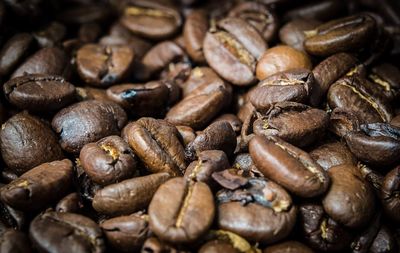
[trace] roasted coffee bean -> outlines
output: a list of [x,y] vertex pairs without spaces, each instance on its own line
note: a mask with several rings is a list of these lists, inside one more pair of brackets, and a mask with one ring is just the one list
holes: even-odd
[[10,80],[3,85],[4,94],[9,101],[18,108],[42,113],[49,112],[54,112],[72,103],[75,99],[75,87],[63,78],[64,77],[38,74],[30,74],[14,78]]
[[85,87],[76,87],[76,91],[78,98],[78,100],[82,101],[85,100],[94,100],[107,101],[111,101],[110,99],[107,95],[106,90],[99,88],[95,88],[87,86]]
[[186,169],[184,176],[186,179],[193,180],[197,182],[203,182],[211,186],[213,185],[212,178],[212,173],[226,169],[230,167],[228,159],[226,155],[223,151],[217,150],[207,150],[205,151],[199,152],[198,156],[198,160],[191,163]]
[[282,72],[273,75],[260,82],[257,87],[249,91],[248,98],[255,108],[259,111],[266,111],[274,104],[278,102],[292,101],[302,103],[307,103],[310,95],[315,84],[314,77],[311,71],[304,69],[296,69]]
[[254,175],[257,174],[261,174],[258,170],[253,161],[249,153],[243,153],[236,155],[234,160],[233,163],[233,167],[243,171],[249,175],[250,175],[253,177],[258,177]]
[[80,199],[79,200],[79,195],[75,192],[69,194],[60,200],[57,204],[55,208],[55,211],[59,212],[78,213],[83,206]]
[[336,108],[331,111],[329,126],[329,130],[338,136],[342,138],[344,138],[349,132],[354,131],[358,131],[360,124],[361,124],[358,117],[356,113],[347,109],[340,108]]
[[[258,242],[263,244],[275,242],[287,236],[291,231],[295,223],[297,209],[293,204],[290,195],[281,187],[271,181],[264,179],[251,178],[247,186],[238,189],[234,191],[223,190],[217,194],[218,206],[218,226],[223,229],[236,233],[251,242]],[[255,226],[258,230],[253,230]]]
[[400,196],[399,192],[400,188],[400,167],[396,167],[387,174],[384,179],[382,183],[381,194],[380,196],[383,208],[387,216],[395,222],[400,223],[400,213],[398,212],[400,205]]
[[222,230],[215,230],[217,231],[212,231],[205,236],[210,240],[199,249],[198,253],[217,253],[219,252],[230,253],[249,252],[249,253],[262,252],[256,246],[252,246],[249,242],[240,236],[234,233],[228,231]]
[[286,241],[270,246],[263,250],[263,253],[309,253],[313,253],[314,251],[307,246],[297,241]]
[[345,137],[348,146],[354,155],[359,159],[364,162],[374,165],[382,166],[394,164],[400,160],[400,128],[395,127],[385,123],[374,123],[372,124],[364,124],[360,126],[360,130],[349,132]]
[[233,17],[237,17],[242,19],[246,21],[250,24],[255,27],[265,40],[267,42],[271,41],[275,36],[278,30],[279,20],[274,11],[273,8],[268,8],[267,6],[260,3],[248,1],[249,2],[245,2],[239,3],[229,11],[228,16]]
[[131,115],[135,117],[139,117],[154,116],[160,115],[166,106],[168,101],[169,95],[169,91],[166,85],[161,82],[153,81],[145,84],[123,84],[117,85],[110,87],[107,91],[107,95],[109,99],[117,103],[122,107]]
[[192,161],[196,158],[198,153],[207,150],[223,150],[228,157],[232,156],[234,151],[236,147],[236,135],[231,126],[228,122],[224,121],[220,121],[209,125],[206,129],[196,136],[194,140],[186,146],[185,151],[185,156],[187,160]]
[[357,166],[363,178],[367,180],[373,188],[373,189],[378,197],[379,196],[381,191],[382,185],[384,178],[385,177],[374,170],[367,166],[363,164],[359,163]]
[[152,236],[152,237],[147,238],[143,245],[141,251],[139,252],[144,253],[152,252],[157,253],[168,252],[184,253],[188,253],[188,251],[180,250],[177,249],[168,244],[167,245],[164,241],[160,241],[157,237]]
[[84,216],[71,213],[62,213],[49,211],[39,215],[32,221],[29,230],[30,237],[36,249],[42,252],[62,252],[91,253],[100,253],[105,252],[105,245],[100,227],[92,220]]
[[356,65],[357,59],[351,55],[346,53],[337,53],[327,58],[318,64],[312,71],[314,75],[316,83],[311,93],[310,100],[311,105],[315,106],[319,105],[322,99],[328,91],[330,86],[345,74],[347,73]]
[[352,111],[355,113],[362,123],[389,122],[392,117],[391,108],[383,100],[376,96],[374,96],[361,84],[366,80],[358,76],[347,76],[340,79],[333,84],[329,89],[327,99],[329,105],[331,109],[340,108]]
[[106,185],[118,182],[131,177],[137,172],[137,162],[135,156],[127,143],[122,140],[119,136],[108,136],[94,143],[88,143],[81,149],[79,158],[82,167],[91,179],[94,182],[101,185]]
[[131,214],[148,206],[154,194],[159,186],[170,178],[169,173],[157,173],[146,176],[138,177],[125,180],[119,183],[109,185],[98,191],[96,193],[93,199],[93,208],[98,212],[112,216],[125,215]]
[[324,170],[328,170],[332,167],[339,165],[346,164],[350,164],[355,165],[357,164],[357,160],[348,147],[344,143],[340,142],[332,142],[323,144],[314,149],[309,153],[313,160],[321,166]]
[[310,20],[307,16],[307,19],[295,19],[287,23],[283,26],[281,28],[279,31],[279,37],[281,41],[287,45],[296,49],[304,52],[305,50],[303,45],[306,38],[304,31],[311,30],[315,28],[321,23],[315,20],[311,19]]
[[0,52],[0,75],[5,76],[11,73],[23,59],[26,56],[33,44],[33,38],[30,34],[26,33],[19,33],[10,38],[3,46]]
[[331,186],[322,201],[324,209],[329,216],[336,221],[351,228],[358,228],[367,224],[370,220],[372,218],[375,207],[375,201],[373,192],[370,186],[364,179],[359,171],[355,166],[347,164],[331,167],[328,172],[331,179]]
[[11,78],[22,76],[28,74],[36,74],[55,75],[59,76],[68,77],[69,75],[69,60],[67,54],[62,50],[56,47],[47,47],[49,48],[44,48],[38,51],[32,55],[15,70],[11,76]]
[[10,118],[7,122],[3,124],[0,133],[0,144],[2,157],[8,168],[19,176],[34,167],[46,162],[62,159],[63,155],[60,145],[58,144],[57,137],[47,124],[46,124],[39,119],[24,112],[22,112]]
[[175,127],[167,122],[162,120],[158,120],[151,118],[141,118],[135,122],[128,124],[124,129],[122,135],[125,140],[144,164],[149,171],[153,173],[162,172],[167,172],[173,175],[182,175],[186,167],[185,158],[185,152],[183,147],[179,140],[179,133]]
[[323,0],[321,1],[313,2],[300,6],[289,11],[284,15],[284,19],[285,19],[308,18],[317,20],[324,21],[330,20],[338,16],[344,12],[346,6],[343,2],[334,0]]
[[100,225],[104,233],[108,243],[113,248],[121,252],[133,252],[139,250],[143,244],[147,237],[149,232],[148,225],[148,215],[133,214],[128,216],[122,216],[106,220],[102,223]]
[[310,58],[304,53],[293,48],[288,46],[280,45],[281,46],[276,46],[269,49],[262,55],[257,64],[256,73],[258,80],[263,80],[268,77],[277,73],[293,69],[303,68],[309,70],[312,68],[312,64]]
[[217,27],[219,29],[210,29],[204,40],[204,54],[208,64],[223,78],[235,85],[244,86],[251,84],[255,81],[255,76],[256,62],[261,56],[267,48],[267,46],[264,40],[255,28],[240,18],[227,18],[218,22]]
[[[0,202],[0,212],[1,216],[0,221],[0,235],[3,228],[11,228],[17,230],[21,230],[25,227],[27,222],[27,218],[24,212],[15,209],[1,201]],[[1,188],[5,186],[1,185]]]
[[227,189],[231,190],[235,190],[248,184],[249,180],[249,179],[243,176],[242,173],[243,171],[240,170],[235,168],[231,168],[221,171],[215,172],[212,174],[212,178],[220,185],[224,188]]
[[161,239],[173,243],[189,243],[195,241],[207,232],[213,221],[215,212],[215,207],[212,192],[206,184],[202,182],[196,182],[179,177],[170,180],[160,186],[154,196],[148,208],[150,229]]
[[201,63],[205,63],[205,58],[203,52],[203,42],[207,32],[208,28],[208,20],[206,12],[203,10],[195,10],[190,13],[187,17],[184,25],[183,32],[185,48],[190,57],[196,62]]
[[276,182],[287,189],[289,191],[301,197],[314,197],[322,194],[327,191],[330,181],[328,174],[304,151],[297,148],[275,137],[271,137],[267,138],[259,136],[255,136],[249,143],[249,150],[252,158],[257,168],[268,178]]
[[161,1],[145,1],[142,0],[134,2],[134,5],[127,6],[121,19],[122,24],[134,33],[149,39],[164,39],[173,35],[180,27],[183,21],[179,13],[175,8],[161,4]]
[[67,152],[77,154],[84,145],[91,142],[94,142],[109,135],[118,134],[127,121],[126,114],[122,108],[115,103],[103,101],[90,100],[77,103],[63,109],[55,115],[52,121],[52,126],[56,133],[60,135],[60,143],[62,148]]
[[73,170],[71,161],[66,159],[61,161],[56,161],[48,163],[44,163],[34,168],[23,174],[17,179],[12,182],[1,189],[0,196],[2,201],[14,208],[18,210],[27,211],[38,211],[52,203],[53,201],[57,200],[66,194],[71,185]]
[[371,221],[371,223],[354,238],[350,246],[352,250],[353,253],[357,253],[368,252],[368,250],[374,239],[379,231],[380,228],[382,224],[381,223],[381,215],[379,212]]
[[134,53],[132,49],[126,46],[103,46],[95,44],[87,44],[78,50],[76,58],[78,72],[81,78],[86,82],[94,86],[105,87],[109,86],[121,80],[128,75],[134,59]]
[[356,51],[366,45],[375,33],[376,22],[370,15],[358,15],[347,17],[330,21],[312,30],[306,32],[308,38],[304,41],[304,46],[307,52],[313,55],[322,56],[328,56],[340,52]]
[[47,26],[40,30],[35,32],[33,35],[36,40],[41,47],[52,47],[56,46],[62,41],[66,34],[66,28],[63,24],[56,22],[52,22]]
[[231,99],[231,95],[232,91],[230,85],[223,82],[215,73],[215,72],[208,68],[195,68],[192,72],[189,78],[183,85],[183,93],[184,99],[171,108],[166,115],[166,120],[175,125],[183,125],[192,127],[194,129],[200,129],[212,120],[224,107],[228,105]]
[[400,83],[400,70],[396,66],[386,63],[385,63],[375,66],[371,69],[371,73],[369,74],[369,78],[375,85],[380,91],[380,93],[390,101],[393,101],[399,95]]
[[369,252],[373,253],[384,252],[389,252],[391,253],[398,252],[398,247],[395,241],[395,239],[391,230],[386,226],[382,226],[374,240],[369,250]]
[[4,231],[0,231],[0,252],[5,253],[30,253],[33,251],[32,250],[28,236],[26,236],[23,232],[12,229],[8,229]]
[[192,128],[187,126],[176,126],[176,128],[178,131],[180,135],[183,142],[185,148],[190,142],[191,142],[195,139],[196,135],[196,134]]
[[302,204],[299,209],[300,222],[299,223],[301,227],[305,239],[311,247],[317,250],[322,251],[342,251],[348,248],[351,242],[352,238],[352,233],[329,216],[325,212],[322,206],[317,204]]
[[103,187],[93,182],[86,173],[85,173],[80,164],[80,160],[76,158],[76,161],[74,169],[74,179],[76,182],[76,189],[80,199],[81,199],[84,205],[87,206],[87,205],[91,206],[93,199],[93,198],[97,191],[103,188]]
[[276,136],[292,144],[300,147],[304,147],[309,145],[322,136],[328,125],[328,116],[325,111],[307,106],[303,104],[292,102],[280,102],[273,105],[267,112],[254,122],[253,126],[253,130],[256,135],[272,136]]

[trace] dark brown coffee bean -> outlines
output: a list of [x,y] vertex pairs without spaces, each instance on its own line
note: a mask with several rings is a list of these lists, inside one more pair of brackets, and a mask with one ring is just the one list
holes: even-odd
[[204,41],[204,54],[208,63],[221,77],[235,85],[244,86],[251,84],[255,81],[255,74],[256,62],[267,48],[266,43],[256,29],[245,21],[239,18],[227,18],[218,22],[218,29],[211,29],[207,34]]
[[52,47],[56,46],[63,40],[65,36],[67,31],[66,32],[67,27],[62,24],[57,22],[53,22],[41,30],[35,32],[33,35],[36,40],[40,46],[41,47]]
[[351,55],[346,53],[339,53],[331,56],[327,58],[318,64],[312,71],[314,75],[316,84],[314,88],[311,93],[310,102],[312,106],[318,106],[321,102],[322,98],[324,98],[329,89],[329,87],[341,77],[348,72],[356,65],[357,59]]
[[91,179],[94,182],[101,185],[106,185],[119,182],[120,181],[132,177],[137,171],[137,162],[135,156],[127,143],[122,140],[119,136],[108,136],[94,143],[88,143],[81,149],[79,158],[82,167]]
[[352,233],[347,229],[338,223],[326,214],[322,206],[317,204],[302,204],[299,209],[299,217],[300,215],[299,224],[303,232],[304,238],[312,248],[321,251],[342,251],[348,248],[351,242],[352,238]]
[[72,162],[66,159],[61,161],[56,161],[48,163],[44,163],[21,175],[20,177],[1,189],[1,200],[12,207],[24,211],[38,211],[65,195],[71,186],[72,178]]
[[23,232],[8,228],[7,230],[0,232],[0,252],[5,253],[30,253],[33,251],[32,250],[28,236],[26,236]]
[[371,73],[369,75],[369,79],[375,84],[375,88],[379,89],[380,93],[390,101],[393,101],[399,95],[400,83],[400,70],[396,66],[386,63],[384,63],[379,65],[375,66],[371,69]]
[[375,33],[375,20],[371,17],[367,15],[357,15],[334,20],[333,20],[322,25],[313,30],[307,31],[307,37],[308,37],[304,43],[304,46],[307,52],[313,55],[322,56],[328,56],[340,52],[354,51],[366,45]]
[[22,112],[10,118],[2,127],[0,134],[0,141],[1,153],[4,161],[9,168],[11,170],[18,175],[20,175],[34,167],[46,162],[57,160],[64,157],[56,136],[49,126],[47,125],[39,119],[26,113]]
[[310,58],[306,54],[291,47],[282,45],[280,45],[269,49],[262,55],[257,64],[256,75],[259,80],[263,80],[268,77],[277,73],[293,69],[297,69],[301,68],[311,70],[312,64]]
[[72,103],[75,99],[75,87],[66,81],[63,77],[37,74],[29,74],[23,76],[14,78],[5,83],[3,87],[4,93],[6,97],[12,104],[21,109],[26,109],[31,111],[44,113],[49,112],[54,112]]
[[382,185],[380,198],[381,198],[382,205],[386,215],[395,222],[400,223],[400,215],[399,211],[400,203],[400,196],[399,192],[400,188],[400,167],[396,167],[387,174],[384,179]]
[[154,194],[159,186],[170,178],[169,173],[157,173],[149,175],[125,180],[119,183],[109,185],[98,191],[96,193],[93,199],[93,208],[98,212],[112,216],[124,215],[128,215],[147,207],[149,204]]
[[215,211],[215,206],[212,193],[208,186],[204,183],[200,182],[189,181],[183,178],[179,177],[170,180],[160,186],[153,198],[148,209],[150,228],[155,234],[163,240],[173,243],[187,243],[195,241],[207,231],[213,222]]
[[[20,230],[24,229],[25,226],[28,221],[26,216],[24,212],[13,208],[2,201],[0,201],[0,212],[1,216],[0,221],[0,235],[2,231],[2,230],[7,228],[11,228],[16,230]],[[2,184],[1,187],[4,187]]]
[[167,104],[169,97],[169,91],[166,85],[161,82],[156,81],[152,81],[145,84],[123,84],[117,85],[110,87],[107,91],[107,96],[113,101],[117,103],[122,107],[131,115],[135,117],[157,116],[161,114],[165,108]]
[[195,139],[196,135],[196,134],[192,128],[187,126],[176,126],[177,129],[180,135],[183,142],[185,148],[190,142],[191,142]]
[[391,253],[398,252],[398,247],[392,232],[386,225],[382,226],[374,240],[369,250],[369,252],[373,253],[384,252],[389,252]]
[[361,174],[365,180],[369,182],[375,192],[379,196],[381,191],[382,185],[384,178],[385,177],[374,170],[363,164],[360,164],[360,162],[357,166]]
[[278,102],[293,101],[291,102],[307,103],[315,83],[314,77],[311,71],[304,69],[295,69],[293,70],[286,71],[275,74],[260,82],[257,87],[249,91],[248,98],[255,108],[259,111],[265,112],[274,104]]
[[304,31],[311,30],[320,25],[320,22],[316,21],[317,20],[309,19],[308,17],[305,19],[295,19],[285,24],[285,25],[280,28],[279,33],[279,37],[281,41],[287,45],[296,49],[300,51],[305,52],[304,46],[303,45],[306,38]]
[[179,12],[174,8],[156,1],[145,1],[141,0],[139,1],[135,1],[134,4],[125,8],[124,13],[121,19],[122,24],[125,26],[135,34],[151,39],[164,39],[173,35],[179,29],[183,22]]
[[364,179],[357,168],[352,165],[346,164],[333,167],[328,171],[332,183],[330,188],[322,201],[325,212],[336,221],[351,228],[358,228],[367,224],[372,217],[375,207],[375,201],[373,192],[370,186]]
[[19,33],[10,38],[3,46],[0,52],[0,75],[5,76],[11,73],[23,59],[26,56],[33,44],[33,38],[30,34],[26,33]]
[[79,195],[75,192],[67,195],[58,202],[55,208],[55,211],[60,212],[77,213],[82,209],[83,205],[81,202],[80,198],[79,200]]
[[271,41],[275,36],[278,30],[279,21],[277,16],[273,9],[274,8],[269,8],[265,5],[255,2],[248,1],[246,2],[239,3],[229,11],[228,16],[233,17],[237,17],[242,19],[246,21],[257,29],[257,30],[262,36],[266,42]]
[[340,142],[331,142],[329,143],[323,144],[314,149],[309,153],[313,160],[321,166],[325,170],[329,170],[331,167],[344,164],[350,164],[355,165],[357,164],[357,160],[348,147],[344,143]]
[[120,252],[126,252],[126,253],[138,251],[140,249],[147,237],[149,232],[148,225],[148,215],[133,214],[129,216],[122,216],[106,220],[106,221],[100,224],[101,227],[110,246]]
[[189,56],[196,62],[201,63],[205,63],[205,58],[203,52],[203,42],[207,32],[208,28],[208,18],[206,12],[203,10],[195,10],[190,13],[187,17],[184,25],[183,32],[185,48]]
[[105,245],[100,227],[92,220],[84,216],[71,213],[60,213],[51,211],[38,215],[32,222],[29,229],[30,238],[38,251],[47,253],[54,252],[64,252],[87,253],[100,253],[105,252]]
[[68,77],[69,75],[69,60],[67,54],[62,50],[58,48],[54,47],[50,47],[41,49],[31,56],[16,69],[10,77],[13,78],[27,74],[36,74],[55,75],[59,76]]
[[240,236],[234,233],[224,230],[213,230],[205,236],[209,241],[201,246],[198,252],[201,253],[216,253],[220,252],[229,253],[252,252],[261,252],[257,245],[252,245],[246,240]]
[[302,197],[314,197],[323,194],[328,189],[330,182],[329,176],[306,152],[295,147],[275,137],[271,137],[267,138],[259,136],[255,136],[249,143],[249,150],[252,158],[256,166],[266,177],[271,179],[295,194]]
[[212,177],[219,185],[221,185],[223,188],[231,190],[235,190],[248,184],[249,180],[249,179],[245,177],[242,174],[243,171],[236,168],[229,168],[231,169],[226,169],[222,171],[213,172]]
[[354,131],[358,131],[360,124],[361,124],[356,113],[347,109],[341,108],[336,108],[331,112],[329,126],[329,130],[338,136],[342,138],[344,138],[349,132]]
[[100,88],[96,88],[87,86],[83,87],[76,87],[76,91],[78,98],[78,100],[82,101],[87,100],[92,100],[107,101],[111,101],[111,100],[107,95],[107,94],[106,90]]
[[227,156],[231,157],[236,147],[236,135],[231,126],[228,122],[224,121],[219,121],[221,122],[216,122],[210,125],[203,131],[199,134],[196,137],[191,143],[189,143],[185,149],[185,156],[187,160],[192,161],[196,158],[198,153],[207,150],[220,150],[224,151]]
[[60,144],[63,149],[68,152],[77,154],[84,145],[91,142],[94,142],[109,135],[118,134],[127,121],[126,114],[122,108],[113,102],[90,100],[77,103],[63,109],[55,115],[52,121],[52,126],[56,133],[60,135]]
[[324,132],[328,125],[328,114],[323,110],[312,108],[303,104],[292,102],[281,102],[273,105],[266,114],[255,121],[253,125],[253,130],[256,135],[272,136],[276,136],[294,145],[301,147],[308,146],[324,134]]
[[184,253],[188,253],[187,251],[179,250],[173,247],[169,244],[165,243],[165,242],[160,240],[156,237],[152,236],[152,237],[147,238],[143,245],[141,251],[139,252],[144,253],[152,252],[157,253],[169,252]]
[[95,44],[87,44],[78,50],[76,58],[77,64],[77,69],[80,76],[85,82],[91,85],[102,87],[107,87],[119,81],[128,75],[134,59],[134,53],[132,49],[126,46],[103,46]]
[[314,251],[307,246],[297,241],[286,241],[270,246],[263,250],[263,253],[309,253],[313,253]]
[[[218,206],[218,226],[223,229],[236,233],[251,242],[258,242],[263,244],[268,243],[272,243],[286,237],[292,229],[295,223],[297,209],[293,204],[290,195],[281,187],[271,181],[264,179],[258,179],[254,178],[249,180],[249,184],[234,191],[225,190],[221,191],[217,194]],[[253,230],[255,226],[258,230]]]
[[398,162],[400,158],[400,128],[395,127],[385,123],[376,123],[372,124],[365,124],[360,126],[360,130],[351,132],[344,136],[348,146],[355,156],[362,161],[373,165],[384,166],[394,164]]
[[334,0],[323,0],[321,1],[313,2],[300,6],[289,11],[284,15],[284,19],[307,18],[323,21],[327,21],[332,19],[338,16],[344,12],[346,6],[343,2]]
[[162,120],[158,120],[151,118],[141,118],[135,122],[128,124],[124,129],[122,135],[125,140],[144,164],[149,171],[153,173],[162,172],[166,172],[172,175],[182,175],[186,167],[184,149],[179,140],[179,133],[175,127],[167,122]]

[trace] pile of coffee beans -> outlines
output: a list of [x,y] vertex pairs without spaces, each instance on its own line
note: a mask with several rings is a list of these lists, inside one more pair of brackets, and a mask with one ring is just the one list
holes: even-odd
[[170,253],[198,252],[205,253],[308,253],[313,252],[400,253],[400,2],[396,0],[27,0],[0,0],[0,153],[0,253],[111,253],[115,252]]

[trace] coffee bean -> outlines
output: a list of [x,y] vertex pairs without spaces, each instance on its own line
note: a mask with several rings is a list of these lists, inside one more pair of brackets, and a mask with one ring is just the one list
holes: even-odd
[[66,159],[61,161],[56,161],[48,163],[44,163],[36,167],[21,175],[20,177],[1,189],[0,196],[2,201],[14,208],[24,211],[38,211],[65,195],[71,186],[72,176],[72,163]]
[[270,246],[269,246],[265,249],[264,249],[263,253],[281,253],[290,252],[307,253],[311,253],[314,251],[307,246],[297,241],[286,241]]
[[176,128],[172,125],[162,120],[158,120],[151,118],[142,118],[137,121],[129,124],[124,129],[122,135],[124,139],[144,164],[149,171],[153,173],[162,172],[167,172],[173,175],[182,175],[186,167],[184,149],[179,140],[179,134]]
[[369,252],[394,252],[398,251],[398,247],[396,243],[394,238],[393,233],[387,226],[382,226],[382,227],[379,231],[369,250],[371,251]]
[[381,198],[382,205],[385,212],[393,221],[400,222],[400,216],[398,211],[400,204],[400,197],[398,193],[400,186],[400,168],[396,167],[388,173],[383,180],[382,185],[380,198]]
[[35,32],[33,35],[36,40],[41,47],[53,47],[60,43],[65,36],[66,34],[66,27],[62,24],[57,22],[53,22],[41,30]]
[[275,137],[271,137],[267,138],[259,136],[255,136],[249,143],[249,150],[252,158],[257,168],[267,177],[281,185],[291,192],[302,197],[314,197],[322,194],[327,191],[330,181],[328,174],[305,152]]
[[14,78],[5,83],[3,87],[4,94],[11,103],[21,109],[26,109],[35,112],[54,112],[72,103],[75,99],[75,87],[63,78],[64,77],[38,74],[30,74]]
[[62,159],[64,155],[58,142],[56,136],[49,126],[39,119],[24,112],[22,112],[10,118],[2,127],[0,134],[0,144],[2,157],[8,168],[19,176],[34,167],[46,162]]
[[84,216],[71,213],[60,213],[51,211],[38,215],[32,222],[29,229],[30,237],[36,249],[42,252],[60,252],[93,253],[100,253],[105,252],[105,245],[100,227],[92,220]]
[[381,218],[381,214],[379,213],[375,215],[375,216],[371,221],[367,228],[366,228],[359,233],[353,240],[350,246],[352,250],[352,252],[356,253],[361,252],[368,252],[368,250],[370,246],[373,242],[376,236],[377,235],[382,224]]
[[123,79],[129,72],[134,60],[134,53],[131,48],[124,46],[103,46],[95,44],[87,44],[78,50],[76,58],[77,64],[77,69],[80,76],[84,81],[94,86],[105,87],[109,86]]
[[187,17],[184,25],[183,32],[185,47],[189,56],[195,61],[199,63],[205,63],[205,58],[203,52],[203,42],[207,32],[209,24],[208,23],[207,13],[203,10],[195,10],[190,13]]
[[199,182],[189,181],[183,178],[179,177],[170,180],[160,186],[153,198],[149,206],[149,217],[150,229],[163,240],[173,243],[189,243],[196,240],[206,232],[211,225],[214,218],[215,208],[212,192],[205,183]]
[[340,142],[330,142],[317,147],[309,153],[313,160],[319,164],[324,170],[328,170],[332,167],[344,164],[350,164],[355,165],[357,164],[357,160],[348,147],[344,143]]
[[32,252],[32,251],[29,239],[23,232],[14,230],[15,229],[8,229],[3,232],[0,232],[0,251],[3,253],[15,253],[13,252],[22,253],[28,253]]
[[75,192],[67,195],[58,202],[55,208],[55,211],[59,212],[78,213],[83,206],[79,198],[79,195]]
[[279,31],[279,37],[282,42],[291,47],[300,51],[305,52],[304,46],[303,45],[306,38],[304,31],[311,30],[320,25],[320,22],[316,21],[317,20],[309,19],[308,17],[305,19],[295,19],[287,23],[283,26],[281,28]]
[[191,127],[185,126],[176,126],[176,130],[177,129],[185,147],[191,142],[195,139],[196,135],[194,131]]
[[246,240],[240,236],[234,233],[224,230],[217,230],[215,231],[211,231],[206,237],[210,240],[206,243],[199,249],[199,253],[211,253],[224,252],[228,253],[247,252],[258,252],[261,250],[257,246],[253,246]]
[[106,185],[118,182],[122,180],[127,179],[133,176],[137,169],[137,163],[136,158],[128,144],[123,141],[119,136],[108,136],[94,143],[88,143],[81,149],[79,158],[82,167],[91,179],[94,182],[101,185]]
[[156,173],[146,176],[138,177],[125,180],[119,183],[109,185],[98,191],[96,193],[93,199],[93,208],[98,212],[112,216],[125,215],[138,211],[148,206],[153,197],[154,194],[159,186],[170,178],[169,173]]
[[0,52],[0,75],[5,76],[9,74],[14,70],[18,63],[20,63],[27,54],[31,48],[33,44],[33,38],[30,34],[26,33],[19,33],[10,38],[3,46]]
[[344,138],[349,132],[354,131],[358,131],[360,124],[361,124],[359,119],[356,113],[347,109],[340,108],[336,108],[331,111],[329,126],[329,130],[338,136],[342,138]]
[[379,65],[375,66],[371,69],[371,73],[369,74],[369,78],[375,85],[379,91],[379,93],[385,97],[390,101],[392,101],[398,96],[400,87],[400,70],[396,66],[386,63],[384,63]]
[[338,16],[344,12],[346,6],[343,2],[332,0],[321,0],[323,1],[313,2],[300,6],[289,11],[284,15],[284,19],[307,18],[309,18],[321,21],[325,21],[330,20]]
[[109,135],[118,134],[127,121],[126,114],[121,107],[114,103],[103,101],[90,100],[77,103],[63,109],[55,115],[52,121],[52,127],[60,137],[60,144],[63,149],[68,152],[77,154],[84,145],[91,142],[94,142]]

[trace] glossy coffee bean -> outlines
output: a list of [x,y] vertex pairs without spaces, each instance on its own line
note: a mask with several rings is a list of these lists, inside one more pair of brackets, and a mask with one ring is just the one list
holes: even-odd
[[33,38],[31,34],[25,33],[19,33],[10,38],[4,45],[0,52],[0,75],[3,76],[10,74],[17,66],[29,52],[29,51],[33,44]]
[[9,169],[18,175],[20,175],[34,167],[46,162],[62,159],[64,155],[59,144],[56,136],[49,126],[38,118],[27,113],[23,112],[10,118],[2,127],[0,134],[0,144],[2,157]]
[[306,38],[305,31],[313,29],[319,25],[321,23],[315,20],[307,18],[305,19],[295,19],[287,23],[280,28],[279,33],[279,37],[281,41],[285,44],[298,50],[304,52],[305,50],[303,45]]
[[0,196],[2,201],[14,208],[24,211],[38,211],[52,203],[54,201],[64,196],[68,191],[71,185],[73,172],[72,169],[72,162],[66,159],[61,161],[56,161],[48,163],[44,163],[36,167],[21,175],[18,179],[14,180],[9,184],[3,188],[1,190]]
[[356,157],[352,154],[350,150],[344,143],[340,142],[330,142],[332,143],[327,143],[319,146],[314,149],[309,153],[313,160],[321,166],[324,170],[328,170],[332,167],[339,165],[345,164],[349,164],[356,165],[357,161]]
[[153,198],[148,208],[150,228],[155,234],[163,240],[173,243],[189,243],[195,241],[206,232],[213,222],[215,211],[215,206],[213,196],[211,191],[205,183],[199,182],[189,181],[183,178],[179,177],[170,180],[160,186]]
[[95,44],[87,44],[78,50],[76,58],[78,72],[81,78],[86,82],[94,86],[107,87],[123,79],[129,72],[134,60],[134,53],[131,48],[124,46],[103,46]]
[[82,206],[83,208],[81,200],[79,199],[79,195],[75,192],[74,192],[67,195],[58,202],[55,208],[55,211],[60,212],[77,213],[81,210]]
[[63,78],[64,77],[38,74],[31,74],[20,77],[13,78],[3,85],[4,94],[9,101],[18,108],[32,111],[42,113],[47,111],[54,112],[72,103],[75,99],[75,87]]
[[288,46],[280,45],[281,46],[276,46],[269,49],[262,55],[257,64],[256,73],[258,80],[263,80],[268,77],[277,73],[293,69],[303,68],[306,69],[311,70],[312,66],[311,60],[309,58],[306,54],[293,48]]
[[203,10],[195,10],[189,14],[186,19],[183,30],[184,41],[186,50],[190,57],[196,62],[200,63],[204,63],[205,59],[203,51],[203,42],[207,32],[208,28],[208,18],[206,12]]
[[100,227],[92,220],[84,216],[71,213],[59,213],[50,211],[39,215],[33,220],[29,228],[29,232],[32,242],[39,251],[48,253],[53,252],[60,252],[93,253],[100,253],[105,252],[105,244]]
[[376,87],[380,88],[380,92],[389,100],[391,101],[397,97],[399,93],[400,75],[400,70],[396,66],[387,63],[383,63],[373,67],[369,75],[369,79],[372,80]]
[[154,173],[161,172],[166,172],[172,175],[182,175],[186,167],[184,149],[179,139],[179,133],[175,127],[167,122],[162,120],[158,120],[151,118],[141,118],[135,122],[128,124],[124,129],[122,135],[123,139],[127,142],[134,152],[139,158],[150,172]]
[[354,112],[350,110],[342,108],[336,108],[334,109],[333,109],[330,115],[329,126],[329,130],[333,133],[342,138],[344,138],[349,132],[354,131],[358,131],[361,123],[360,122],[358,115]]
[[154,194],[159,186],[170,178],[169,173],[156,173],[150,175],[128,179],[121,182],[109,185],[100,190],[95,193],[92,204],[94,209],[98,212],[112,216],[125,215],[131,214],[148,206]]
[[[290,195],[281,187],[277,184],[265,179],[260,179],[254,178],[249,180],[249,184],[242,189],[238,189],[234,191],[223,190],[217,194],[218,206],[218,227],[228,231],[236,233],[251,242],[258,242],[262,244],[275,242],[287,236],[291,231],[295,223],[297,209],[293,204]],[[253,227],[257,227],[256,231]]]
[[185,147],[191,142],[195,139],[196,135],[195,131],[190,127],[186,126],[176,126],[176,127],[183,142],[184,147]]
[[346,164],[333,167],[328,171],[332,183],[330,188],[322,201],[324,209],[328,215],[338,222],[351,228],[358,228],[367,224],[372,217],[375,207],[375,201],[373,192],[371,188],[361,175],[357,168],[352,165]]
[[126,114],[122,108],[113,102],[90,100],[77,103],[63,109],[55,115],[52,121],[52,126],[56,133],[59,134],[61,147],[67,152],[77,154],[84,145],[91,142],[94,142],[109,135],[118,134],[127,121]]
[[255,81],[255,74],[256,62],[261,56],[267,48],[266,43],[255,28],[242,19],[236,18],[226,18],[217,23],[218,29],[211,29],[207,34],[204,40],[204,54],[208,64],[223,78],[235,85],[242,86],[248,85]]
[[297,241],[286,241],[274,245],[268,246],[265,250],[264,248],[263,253],[309,253],[313,253],[314,251],[307,246]]
[[76,87],[76,91],[77,95],[79,101],[90,100],[110,101],[111,101],[109,97],[107,95],[106,90],[100,88],[96,88],[88,86],[84,86],[86,87]]
[[164,39],[171,36],[179,29],[182,24],[182,19],[178,11],[174,8],[156,1],[145,1],[141,0],[135,2],[124,9],[124,13],[121,19],[122,24],[135,34],[151,39]]
[[380,196],[383,208],[388,217],[398,223],[400,222],[400,215],[398,211],[400,204],[400,196],[398,192],[400,187],[400,167],[397,167],[387,173],[382,183],[381,194]]
[[322,25],[313,30],[307,31],[308,37],[304,43],[304,46],[307,52],[313,55],[322,56],[328,56],[340,52],[355,51],[364,46],[374,34],[375,30],[375,21],[371,16],[365,15],[357,15],[334,20],[333,20]]
[[255,136],[249,143],[249,150],[252,158],[257,168],[267,177],[284,187],[289,191],[301,197],[314,197],[323,194],[328,188],[330,183],[330,179],[328,175],[306,152],[295,147],[275,137],[266,138],[259,136]]
[[106,185],[118,182],[131,177],[137,172],[137,162],[135,156],[127,143],[122,140],[119,136],[108,136],[94,143],[88,143],[81,149],[79,158],[82,167],[91,179],[94,182],[101,185]]

